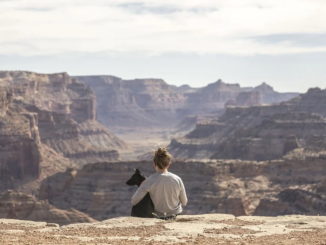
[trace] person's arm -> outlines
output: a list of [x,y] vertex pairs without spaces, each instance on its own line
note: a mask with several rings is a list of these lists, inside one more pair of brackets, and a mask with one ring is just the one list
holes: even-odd
[[184,185],[182,181],[182,179],[180,183],[181,189],[179,197],[180,201],[183,206],[186,206],[188,201],[188,200],[185,189]]
[[137,190],[132,197],[131,202],[131,203],[133,206],[135,205],[143,199],[145,195],[149,192],[150,184],[150,180],[149,182],[147,178],[146,180],[144,180],[142,184],[139,186]]

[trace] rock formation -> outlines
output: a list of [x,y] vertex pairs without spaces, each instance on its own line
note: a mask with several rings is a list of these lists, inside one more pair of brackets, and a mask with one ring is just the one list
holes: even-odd
[[26,194],[19,192],[9,190],[2,193],[0,193],[0,218],[5,218],[25,220],[42,221],[53,223],[56,223],[61,225],[73,223],[90,222],[95,222],[96,220],[81,212],[73,209],[67,210],[61,210],[56,208],[51,205],[46,201],[40,201],[31,195]]
[[62,114],[68,114],[76,121],[92,120],[95,119],[95,100],[94,96],[90,90],[82,84],[69,77],[68,73],[48,74],[40,74],[31,72],[19,71],[2,71],[0,74],[0,83],[1,87],[11,88],[13,97],[17,100],[21,100],[28,104],[34,105],[40,109],[43,110],[55,112]]
[[[126,144],[110,132],[105,127],[95,120],[95,98],[91,90],[65,73],[51,74],[40,74],[29,72],[18,71],[16,72],[0,72],[0,86],[11,91],[11,95],[14,106],[22,108],[24,116],[29,118],[30,124],[34,131],[28,134],[39,138],[37,144],[41,142],[47,145],[65,157],[71,159],[77,163],[117,160],[119,155],[118,150],[125,148]],[[9,117],[5,117],[9,124],[13,124]],[[33,150],[28,150],[29,154],[33,154]],[[27,160],[32,157],[26,157]]]
[[80,164],[100,161],[104,159],[111,160],[116,160],[119,158],[119,154],[117,150],[125,148],[127,144],[112,133],[104,126],[96,120],[87,120],[78,122],[63,114],[41,110],[35,107],[29,106],[27,110],[37,112],[40,135],[42,143],[46,144],[57,152],[61,153],[66,157]]
[[11,99],[6,101],[5,98],[11,98],[11,93],[2,91],[2,105],[0,118],[0,160],[0,191],[11,189],[16,189],[23,190],[30,193],[34,191],[38,188],[38,184],[42,179],[59,171],[64,171],[68,167],[76,166],[71,161],[41,142],[38,120],[38,114],[27,110],[18,103],[12,103]]
[[[80,170],[69,170],[64,173],[59,173],[44,180],[41,186],[39,197],[41,199],[46,199],[55,206],[64,209],[71,207],[88,214],[93,218],[101,220],[110,217],[130,215],[131,207],[130,200],[135,188],[126,185],[125,182],[133,172],[134,167],[142,170],[151,168],[151,162],[118,162],[116,163],[99,163],[86,165]],[[184,181],[190,196],[190,201],[186,213],[200,213],[217,211],[230,213],[234,212],[240,215],[245,213],[240,199],[232,198],[226,201],[224,197],[216,195],[218,188],[213,180],[216,169],[209,164],[201,163],[188,164],[179,162],[174,164],[174,170],[178,173],[182,171],[187,174],[181,175]],[[206,190],[204,193],[201,186],[205,186]],[[147,170],[142,172],[149,174]]]
[[[76,77],[94,89],[97,97],[98,118],[107,125],[119,127],[149,126],[169,127],[179,122],[179,131],[187,131],[197,122],[196,128],[184,137],[173,140],[170,146],[172,153],[178,158],[201,158],[201,160],[175,161],[170,170],[181,176],[187,188],[189,203],[185,210],[185,214],[213,213],[274,215],[295,213],[316,215],[325,213],[325,196],[326,122],[325,99],[326,90],[312,89],[296,98],[280,104],[257,106],[266,103],[274,103],[275,91],[265,84],[255,88],[242,88],[237,84],[226,84],[221,81],[197,89],[187,86],[177,87],[169,85],[161,80],[148,79],[124,80],[113,77]],[[118,151],[125,148],[126,144],[107,130],[102,124],[96,121],[95,98],[90,89],[65,73],[48,75],[25,72],[0,72],[0,190],[14,189],[35,194],[43,202],[19,192],[8,192],[2,196],[3,203],[18,203],[27,213],[17,216],[18,210],[11,204],[0,206],[0,211],[7,216],[40,220],[47,216],[59,223],[79,221],[101,220],[122,215],[129,215],[131,208],[130,199],[135,189],[124,184],[135,168],[139,168],[148,175],[152,167],[152,162],[115,162],[119,156]],[[224,114],[219,118],[215,116],[207,119],[207,114],[218,114],[226,109],[224,104],[228,105]],[[231,105],[250,105],[251,107],[236,107]],[[246,159],[242,160],[213,160],[220,159]]]
[[189,113],[193,111],[195,115],[199,113],[203,114],[204,113],[217,113],[221,112],[224,108],[225,103],[231,100],[236,98],[242,90],[239,84],[225,84],[222,80],[218,80],[217,82],[209,84],[207,86],[197,89],[196,92],[186,93],[187,97],[187,105],[185,109]]
[[321,215],[325,213],[324,210],[326,210],[326,199],[320,195],[313,192],[299,189],[286,189],[277,194],[275,197],[270,198],[261,200],[259,204],[254,213],[254,215],[276,216],[277,215],[300,214],[304,214],[308,213],[311,215]]
[[295,93],[279,93],[274,90],[271,86],[264,82],[262,84],[258,86],[253,89],[254,91],[259,93],[260,97],[261,100],[263,104],[276,104],[281,102],[282,101],[287,101],[297,96],[299,94]]
[[[175,161],[171,167],[171,171],[177,174],[183,179],[189,199],[189,203],[183,212],[187,214],[214,213],[230,213],[236,215],[250,215],[254,213],[261,215],[271,215],[272,209],[267,205],[265,200],[275,200],[280,197],[282,202],[286,202],[288,210],[294,210],[289,213],[298,213],[308,215],[325,215],[325,205],[326,198],[322,195],[325,186],[321,184],[325,177],[326,172],[325,163],[325,155],[307,155],[299,160],[291,158],[275,161],[258,162],[234,160],[185,161]],[[39,196],[40,199],[45,199],[55,206],[62,209],[73,208],[86,213],[96,219],[101,220],[109,217],[129,215],[131,208],[130,199],[136,188],[127,186],[125,182],[133,172],[135,167],[148,175],[152,172],[152,162],[118,162],[116,163],[99,163],[85,165],[81,170],[68,170],[45,179],[42,183]],[[279,206],[277,201],[272,215],[285,214],[282,210],[276,211]],[[294,202],[287,198],[287,193],[293,193],[294,198],[299,200]],[[296,205],[300,202],[301,208],[299,213]],[[300,201],[301,196],[305,196],[305,201]],[[300,189],[300,191],[293,190]]]
[[293,93],[277,93],[265,83],[255,88],[243,88],[238,84],[229,84],[225,83],[221,80],[201,88],[192,88],[188,85],[184,85],[179,87],[169,85],[161,79],[146,79],[124,80],[120,78],[111,76],[77,76],[76,79],[91,87],[95,92],[97,99],[97,119],[109,127],[123,127],[127,128],[140,127],[166,127],[171,128],[177,125],[183,119],[189,117],[223,113],[225,104],[242,105],[254,105],[284,101],[298,94]]
[[37,244],[75,244],[86,245],[90,244],[135,245],[141,244],[145,245],[186,244],[198,244],[202,245],[223,244],[249,244],[253,245],[270,244],[282,244],[286,245],[295,244],[324,244],[326,237],[326,216],[301,216],[297,215],[273,217],[244,217],[246,216],[234,217],[233,215],[219,214],[205,214],[201,215],[187,215],[179,216],[173,221],[168,221],[146,218],[124,217],[115,218],[89,224],[73,224],[59,227],[58,225],[53,223],[26,221],[9,219],[0,219],[0,234],[2,245]]
[[260,105],[261,103],[261,94],[257,91],[249,91],[247,92],[240,92],[237,96],[235,100],[234,99],[229,100],[225,105],[226,107],[231,106],[245,106],[243,105],[249,106],[253,106]]
[[16,106],[11,106],[11,101],[12,93],[0,87],[0,107],[0,113],[1,111],[0,120],[0,185],[1,183],[0,190],[11,188],[15,181],[33,179],[38,178],[40,173],[40,167],[41,157],[40,146],[41,144],[36,121],[37,116],[34,113],[30,113]]
[[220,118],[202,123],[197,124],[196,128],[185,136],[172,141],[169,147],[174,156],[181,158],[206,158],[260,160],[268,160],[280,158],[292,151],[292,150],[302,148],[308,151],[321,151],[326,150],[326,109],[322,105],[326,105],[326,90],[316,89],[310,89],[307,93],[291,100],[277,105],[245,107],[228,107],[226,111]]
[[97,117],[103,123],[109,126],[125,126],[132,128],[142,126],[170,126],[175,123],[178,116],[177,111],[182,108],[185,101],[185,98],[182,93],[179,93],[173,89],[173,87],[167,84],[162,79],[146,79],[124,80],[111,76],[78,76],[77,79],[82,82],[90,86],[95,92],[97,99],[98,112]]

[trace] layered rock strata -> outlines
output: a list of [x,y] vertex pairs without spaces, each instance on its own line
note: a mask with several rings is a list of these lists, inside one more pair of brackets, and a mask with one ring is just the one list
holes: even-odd
[[85,120],[81,122],[77,122],[66,115],[54,112],[39,110],[38,108],[29,106],[28,109],[37,113],[38,117],[38,124],[42,143],[46,144],[57,152],[79,164],[101,161],[101,160],[105,159],[109,161],[118,159],[119,157],[118,149],[124,149],[128,145],[112,133],[104,126],[96,120]]
[[175,123],[178,117],[177,111],[181,109],[185,101],[185,97],[173,89],[173,87],[167,84],[162,79],[146,79],[124,80],[111,76],[78,76],[77,79],[91,87],[95,92],[97,99],[97,108],[98,112],[97,117],[100,121],[109,126],[127,126],[131,128],[142,126],[170,126]]
[[306,93],[288,102],[284,102],[278,105],[245,107],[228,107],[226,111],[220,118],[202,123],[198,124],[196,128],[185,136],[172,141],[169,147],[173,154],[179,158],[205,158],[259,160],[268,160],[277,159],[282,157],[295,149],[303,148],[308,151],[322,151],[326,149],[326,112],[325,107],[321,106],[326,104],[326,90],[316,89],[311,89]]
[[253,215],[259,215],[272,216],[290,214],[303,214],[308,213],[311,215],[322,215],[326,209],[326,199],[321,196],[321,195],[311,191],[307,191],[299,189],[286,189],[277,194],[275,197],[263,199],[260,202]]
[[0,86],[11,91],[12,102],[24,110],[26,115],[33,115],[30,120],[34,120],[35,127],[35,134],[39,135],[40,141],[50,147],[63,156],[71,159],[77,163],[118,160],[119,155],[118,151],[126,147],[125,143],[113,134],[105,127],[95,120],[96,109],[95,106],[95,98],[91,90],[83,84],[78,82],[65,73],[51,74],[40,74],[29,72],[18,71],[16,72],[0,72]]
[[55,223],[61,225],[73,223],[90,222],[95,222],[96,220],[81,212],[73,209],[67,210],[61,210],[51,205],[45,201],[41,201],[37,200],[34,196],[26,194],[19,192],[9,190],[2,193],[0,193],[0,218],[14,219],[27,220],[39,221],[43,221],[51,223]]
[[277,93],[268,84],[263,84],[255,88],[243,88],[238,84],[229,84],[225,83],[221,80],[201,88],[195,88],[185,85],[178,87],[171,85],[160,79],[146,79],[124,80],[120,78],[112,76],[76,76],[77,80],[91,87],[95,92],[97,99],[97,118],[103,123],[110,127],[123,127],[127,128],[138,127],[164,127],[171,128],[177,125],[182,120],[190,116],[199,116],[222,113],[226,104],[241,105],[253,105],[278,102],[287,100],[294,97],[296,93]]
[[[262,209],[265,200],[278,198],[280,192],[287,193],[293,189],[298,189],[313,193],[312,195],[320,196],[323,187],[318,185],[324,180],[326,159],[310,156],[305,159],[293,159],[265,162],[238,161],[232,160],[189,161],[185,162],[177,161],[172,164],[171,171],[179,175],[184,181],[189,199],[189,203],[183,212],[187,214],[210,213],[230,213],[236,215],[252,214],[259,210],[259,215],[271,215],[270,208]],[[50,177],[43,181],[40,191],[40,198],[49,200],[51,204],[62,209],[73,208],[86,213],[96,219],[102,220],[109,217],[129,215],[131,208],[130,199],[136,188],[126,186],[125,182],[132,174],[137,167],[146,174],[151,174],[152,162],[118,162],[116,163],[104,163],[88,164],[80,170],[69,170]],[[307,202],[300,202],[305,211],[300,213],[316,215],[317,211],[321,215],[326,213],[323,205],[318,204],[325,202],[325,197]],[[288,202],[289,207],[286,212],[275,213],[275,215],[280,214],[298,213],[294,203]],[[316,203],[315,208],[310,208],[312,202]]]
[[41,154],[40,150],[41,144],[39,134],[37,127],[36,114],[25,111],[21,108],[11,105],[11,93],[5,90],[0,89],[1,97],[0,109],[1,113],[0,118],[0,184],[1,182],[0,190],[14,187],[13,186],[15,181],[26,181],[30,179],[34,179],[39,177],[40,172]]
[[41,74],[32,72],[20,71],[0,71],[0,86],[3,87],[10,88],[15,99],[24,101],[25,103],[37,106],[41,110],[56,112],[62,114],[68,114],[76,121],[92,120],[95,119],[95,100],[94,96],[90,90],[82,84],[77,82],[66,73],[48,74]]
[[63,171],[68,167],[77,166],[71,161],[41,142],[41,139],[38,124],[38,114],[26,110],[20,105],[15,103],[11,103],[4,114],[0,116],[0,160],[0,191],[11,189],[18,189],[30,193],[36,190],[39,184],[44,178],[57,172],[58,171]]

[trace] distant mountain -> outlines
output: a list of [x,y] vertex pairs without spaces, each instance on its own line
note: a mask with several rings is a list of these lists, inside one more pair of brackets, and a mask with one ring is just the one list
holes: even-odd
[[159,125],[168,127],[174,124],[178,116],[177,112],[182,109],[186,99],[184,95],[176,90],[175,87],[169,85],[160,79],[145,79],[125,80],[111,76],[78,76],[77,79],[90,87],[95,92],[97,99],[97,119],[108,126],[126,126],[132,128],[141,126],[142,127],[155,126]]
[[226,106],[250,106],[254,105],[276,103],[287,100],[299,94],[296,93],[280,93],[276,92],[268,84],[263,84],[255,88],[243,88],[238,84],[228,84],[220,80],[201,88],[193,88],[188,85],[183,85],[179,87],[168,84],[161,79],[144,79],[124,80],[120,78],[112,76],[74,76],[77,80],[87,85],[95,92],[97,99],[97,119],[108,126],[133,128],[134,127],[173,127],[179,124],[183,120],[188,117],[208,115],[214,114],[216,116],[221,114],[224,110]]
[[[294,150],[302,148],[306,150],[315,152],[326,151],[326,90],[315,88],[289,101],[274,105],[270,105],[247,107],[229,107],[226,111],[220,118],[202,123],[198,123],[195,129],[183,137],[173,140],[169,147],[175,157],[188,158],[202,158],[235,159],[258,160],[268,160],[280,158]],[[264,88],[270,90],[265,84]]]
[[262,84],[258,86],[253,88],[253,90],[259,92],[261,96],[261,100],[263,104],[275,104],[280,102],[289,100],[294,97],[298,95],[298,93],[279,93],[274,90],[271,86],[264,82]]

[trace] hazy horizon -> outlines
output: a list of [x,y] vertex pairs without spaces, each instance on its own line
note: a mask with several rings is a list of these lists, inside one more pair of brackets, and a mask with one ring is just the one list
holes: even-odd
[[326,87],[326,25],[326,2],[322,0],[291,0],[283,1],[261,0],[244,0],[240,2],[235,0],[202,1],[140,0],[95,0],[91,2],[84,0],[59,0],[54,2],[49,0],[1,0],[0,5],[0,70],[26,70],[44,73],[52,73],[65,71],[72,75],[112,75],[127,79],[154,77],[164,79],[167,83],[177,85],[188,84],[193,87],[201,87],[220,79],[228,83],[238,83],[242,86],[256,86],[265,81],[280,92],[304,92],[311,87]]

